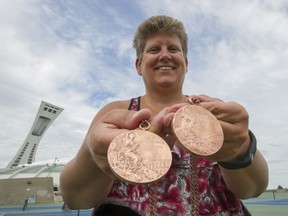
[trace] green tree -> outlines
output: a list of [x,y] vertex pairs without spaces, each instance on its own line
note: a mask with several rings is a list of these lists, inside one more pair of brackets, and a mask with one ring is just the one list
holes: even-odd
[[282,189],[284,188],[280,185],[278,185],[277,189]]

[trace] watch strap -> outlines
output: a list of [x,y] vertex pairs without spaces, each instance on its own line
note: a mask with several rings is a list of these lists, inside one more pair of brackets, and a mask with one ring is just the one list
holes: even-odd
[[249,130],[249,134],[250,138],[251,141],[250,146],[242,160],[239,162],[232,163],[224,162],[219,161],[218,164],[222,167],[228,169],[234,170],[236,169],[240,169],[250,166],[252,162],[256,152],[257,146],[257,141],[255,135],[251,132],[253,131]]

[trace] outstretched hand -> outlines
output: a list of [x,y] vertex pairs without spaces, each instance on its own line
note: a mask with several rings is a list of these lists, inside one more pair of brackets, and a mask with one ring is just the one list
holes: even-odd
[[224,136],[224,142],[222,148],[218,152],[213,155],[209,156],[208,159],[216,161],[235,162],[243,157],[249,147],[250,141],[248,130],[248,121],[249,117],[247,112],[244,107],[237,103],[233,102],[224,102],[216,98],[214,98],[204,95],[195,95],[194,98],[198,99],[200,103],[198,105],[206,109],[212,113],[216,117],[220,123],[223,130]]
[[87,145],[88,143],[88,148],[93,159],[96,164],[104,173],[108,174],[111,178],[115,179],[115,176],[110,169],[107,157],[107,152],[110,144],[115,137],[123,133],[132,130],[139,129],[140,122],[144,120],[148,120],[150,124],[149,131],[162,136],[163,127],[163,119],[168,113],[168,108],[165,108],[155,116],[151,119],[151,112],[147,109],[143,109],[139,111],[134,111],[122,109],[114,109],[107,113],[102,118],[97,121],[93,122],[91,127],[87,135],[86,140]]
[[[248,114],[244,107],[234,102],[223,102],[222,100],[204,95],[192,95],[194,101],[197,101],[197,105],[202,107],[206,109],[210,112],[217,118],[221,125],[223,131],[224,137],[224,142],[220,150],[216,153],[205,158],[215,161],[236,162],[245,154],[249,146],[250,142],[248,131]],[[166,114],[163,118],[163,122],[162,123],[164,128],[162,132],[164,139],[168,142],[170,146],[175,143],[176,139],[173,135],[171,127],[171,123],[174,115],[180,108],[189,104],[189,98],[187,98],[187,103],[176,104],[168,108]]]
[[144,109],[137,112],[128,110],[120,109],[113,109],[102,117],[102,118],[92,123],[91,127],[86,137],[86,143],[88,144],[88,148],[93,159],[96,164],[102,171],[110,176],[114,179],[116,178],[110,169],[107,157],[108,148],[113,139],[120,134],[137,128],[142,120],[151,118],[151,113],[148,109]]

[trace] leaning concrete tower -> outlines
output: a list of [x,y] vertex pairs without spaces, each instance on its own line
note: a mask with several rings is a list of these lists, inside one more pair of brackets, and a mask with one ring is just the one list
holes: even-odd
[[63,110],[63,108],[58,107],[49,103],[42,101],[35,119],[31,129],[24,142],[21,147],[17,153],[7,166],[7,168],[10,167],[14,167],[23,164],[30,164],[34,162],[37,149],[41,139],[46,131],[52,123]]

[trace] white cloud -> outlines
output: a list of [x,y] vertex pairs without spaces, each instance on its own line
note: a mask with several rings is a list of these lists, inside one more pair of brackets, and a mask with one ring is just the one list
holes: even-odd
[[287,1],[231,1],[225,0],[219,1],[207,0],[203,1],[185,0],[181,1],[165,0],[127,1],[120,4],[117,0],[113,4],[105,1],[20,1],[14,0],[1,5],[0,12],[3,18],[0,22],[0,76],[0,104],[1,114],[0,139],[1,147],[6,151],[0,154],[0,163],[7,163],[14,155],[24,140],[32,124],[40,102],[44,100],[66,108],[47,132],[43,139],[38,152],[37,159],[73,156],[80,146],[91,121],[98,109],[109,101],[133,97],[143,94],[144,87],[134,68],[135,53],[132,47],[133,34],[140,21],[152,15],[161,14],[171,15],[184,22],[189,36],[189,69],[184,89],[186,94],[203,93],[229,101],[233,100],[244,105],[250,113],[250,127],[257,136],[260,148],[270,164],[270,187],[276,187],[280,184],[287,187],[287,178],[288,172],[283,169],[283,164],[287,164],[287,135],[288,107],[287,90],[288,50],[288,5]]

